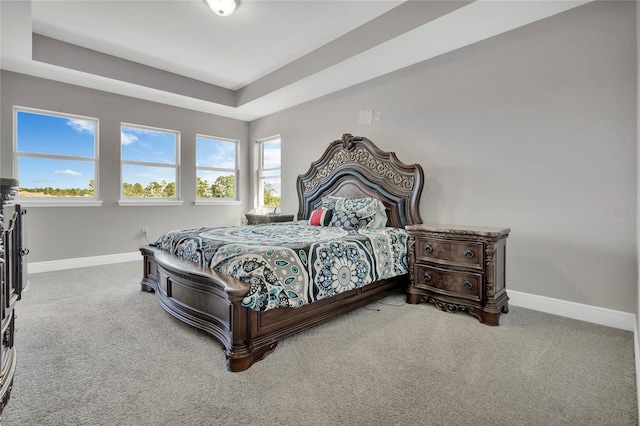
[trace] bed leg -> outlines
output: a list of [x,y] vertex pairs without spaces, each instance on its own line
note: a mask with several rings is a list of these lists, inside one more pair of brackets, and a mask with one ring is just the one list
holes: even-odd
[[141,283],[141,291],[149,292],[153,292],[155,291],[153,287],[147,284],[143,283]]
[[249,352],[245,349],[241,350],[234,350],[233,348],[226,354],[227,362],[227,367],[229,371],[236,372],[244,371],[250,367],[255,363],[265,358],[269,354],[275,350],[278,342],[274,342],[267,346],[261,347]]

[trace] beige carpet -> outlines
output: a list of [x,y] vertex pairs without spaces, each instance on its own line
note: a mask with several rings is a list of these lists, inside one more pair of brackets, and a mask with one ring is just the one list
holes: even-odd
[[159,306],[154,294],[140,292],[141,262],[29,275],[30,286],[17,307],[17,336],[18,364],[12,396],[3,414],[3,425],[378,425],[638,425],[632,333],[513,307],[502,319],[501,327],[487,327],[467,314],[446,314],[429,305],[406,305],[399,294],[281,342],[275,352],[243,373],[227,372],[224,354],[216,340],[174,319]]

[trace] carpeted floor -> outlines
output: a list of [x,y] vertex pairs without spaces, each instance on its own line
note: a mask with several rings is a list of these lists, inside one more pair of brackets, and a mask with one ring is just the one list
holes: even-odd
[[18,364],[12,395],[3,414],[3,425],[389,425],[638,425],[638,418],[632,333],[514,307],[501,318],[501,327],[486,327],[469,315],[442,313],[430,305],[406,305],[399,294],[280,342],[275,352],[243,373],[227,372],[224,354],[217,340],[174,319],[159,306],[154,294],[140,292],[141,262],[136,262],[29,275],[29,287],[17,307],[17,335]]

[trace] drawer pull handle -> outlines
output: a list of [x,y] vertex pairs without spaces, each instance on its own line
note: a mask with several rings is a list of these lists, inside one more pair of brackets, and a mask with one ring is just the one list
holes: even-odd
[[427,244],[424,248],[424,251],[427,253],[432,253],[433,251],[433,249],[431,245]]
[[465,279],[462,285],[464,289],[471,289],[473,288],[473,284],[467,279]]
[[466,249],[463,255],[464,255],[465,258],[469,258],[470,259],[474,257],[475,255],[473,251],[470,248],[466,248]]
[[426,272],[423,274],[423,278],[425,282],[429,282],[432,279],[429,273]]

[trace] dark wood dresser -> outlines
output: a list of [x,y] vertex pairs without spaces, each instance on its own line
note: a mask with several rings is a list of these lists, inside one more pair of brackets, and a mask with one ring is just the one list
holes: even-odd
[[406,226],[409,233],[409,251],[410,283],[407,290],[407,302],[413,304],[424,302],[433,303],[438,309],[448,312],[463,311],[475,316],[484,324],[498,326],[500,314],[508,311],[508,300],[505,277],[506,261],[506,240],[511,229],[505,228],[472,227],[421,224]]
[[263,224],[270,223],[289,222],[294,220],[294,215],[270,214],[265,215],[253,214],[244,214],[247,220],[247,224],[250,225]]
[[0,231],[2,235],[0,242],[0,275],[1,279],[0,304],[1,325],[0,362],[0,415],[10,396],[16,365],[16,352],[14,344],[15,320],[15,304],[21,297],[22,291],[25,286],[23,281],[26,277],[26,273],[23,269],[23,258],[29,251],[23,248],[23,215],[27,212],[13,202],[18,192],[18,180],[3,178],[0,181]]

